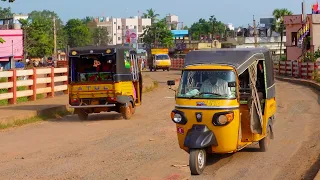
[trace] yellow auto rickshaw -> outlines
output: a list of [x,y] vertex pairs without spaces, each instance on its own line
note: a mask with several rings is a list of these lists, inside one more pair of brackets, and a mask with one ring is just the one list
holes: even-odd
[[136,106],[140,105],[142,101],[142,75],[137,61],[136,51],[128,47],[116,46],[92,46],[86,47],[73,48],[69,50],[69,103],[81,120],[87,120],[89,113],[95,113],[115,111],[121,113],[125,119],[129,119],[135,111]]
[[[229,49],[207,50],[198,50],[189,52],[186,56],[179,86],[176,93],[176,103],[175,108],[171,113],[171,119],[176,124],[179,147],[189,153],[189,165],[192,174],[197,175],[201,174],[205,167],[207,153],[215,153],[219,154],[236,152],[257,141],[261,151],[267,151],[270,139],[273,139],[273,124],[276,111],[275,84],[273,70],[273,64],[270,53],[268,49],[260,48],[247,48],[245,49]],[[175,85],[175,81],[169,81],[167,83],[170,87]]]

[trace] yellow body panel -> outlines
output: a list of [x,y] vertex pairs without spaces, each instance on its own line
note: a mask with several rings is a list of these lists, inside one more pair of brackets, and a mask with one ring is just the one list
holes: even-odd
[[155,66],[158,67],[170,67],[171,65],[171,60],[169,59],[165,60],[155,60]]
[[117,95],[123,95],[132,96],[133,98],[134,94],[133,84],[130,80],[125,82],[121,82],[112,84],[96,84],[76,85],[78,84],[73,85],[69,85],[70,93],[70,98],[97,98],[114,97]]
[[234,70],[234,68],[230,66],[224,65],[204,65],[200,64],[198,65],[194,65],[185,67],[184,70]]
[[[180,148],[187,150],[187,149],[188,148],[184,147],[184,142],[187,132],[191,129],[193,125],[198,124],[204,124],[214,133],[218,143],[218,147],[212,146],[211,149],[212,147],[212,152],[219,153],[226,153],[233,152],[237,150],[238,141],[239,119],[239,110],[234,110],[234,120],[229,123],[228,125],[224,126],[214,126],[212,123],[212,118],[215,113],[226,111],[227,110],[212,110],[190,109],[181,109],[177,108],[177,110],[184,112],[186,117],[187,117],[188,121],[186,125],[184,125],[176,124],[177,128],[179,127],[183,128],[185,133],[181,134],[177,133],[178,135],[178,139]],[[195,114],[197,112],[202,112],[202,116],[203,118],[201,123],[197,122]]]

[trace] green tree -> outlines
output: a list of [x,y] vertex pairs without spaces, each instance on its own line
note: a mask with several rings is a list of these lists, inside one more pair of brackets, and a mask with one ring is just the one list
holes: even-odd
[[88,27],[79,19],[71,19],[66,23],[65,30],[68,37],[68,44],[70,47],[85,46],[90,44],[91,42],[91,34]]
[[27,31],[27,34],[25,42],[28,46],[25,46],[25,50],[28,54],[28,56],[35,57],[40,57],[49,56],[53,54],[53,37],[48,32],[50,29],[51,22],[47,21],[48,22],[40,22],[36,20],[29,23],[25,24],[24,24],[22,28],[26,31]]
[[173,39],[173,35],[170,30],[169,31],[167,27],[166,20],[164,19],[161,20],[153,24],[145,29],[143,34],[142,35],[143,42],[149,47],[153,47],[151,46],[155,44],[159,44],[165,47],[172,47],[174,44]]
[[7,2],[12,3],[16,0],[0,0],[4,2],[9,1]]
[[107,27],[98,27],[93,30],[92,39],[93,37],[93,42],[94,44],[99,46],[102,45],[107,45],[109,44],[111,39],[109,35],[109,33],[107,29]]
[[63,29],[63,25],[61,20],[55,12],[47,10],[41,11],[32,11],[29,15],[28,20],[20,20],[20,22],[24,31],[26,39],[25,40],[25,52],[30,56],[37,57],[50,56],[53,54],[54,36],[53,37],[54,31],[53,27],[54,25],[54,18],[55,18],[57,34],[57,49],[63,49],[67,46],[65,33]]
[[152,23],[156,23],[154,22],[158,19],[156,18],[159,17],[159,14],[156,13],[155,10],[154,11],[151,7],[150,9],[147,9],[145,14],[144,12],[143,14],[143,18],[150,18]]
[[272,14],[273,14],[274,17],[276,21],[275,28],[275,30],[279,33],[280,33],[281,42],[280,45],[280,58],[282,55],[282,49],[283,37],[283,33],[285,29],[284,20],[284,16],[288,15],[292,15],[293,13],[287,9],[285,8],[281,8],[283,9],[275,9]]
[[202,35],[208,36],[210,35],[214,36],[215,35],[223,36],[221,35],[225,34],[225,26],[222,22],[217,20],[214,16],[210,16],[209,20],[208,20],[201,18],[198,21],[198,22],[193,23],[189,29],[192,37],[192,39],[199,40]]
[[10,7],[6,8],[4,8],[0,7],[0,18],[2,19],[9,18],[13,16],[13,14]]
[[88,23],[93,21],[94,19],[94,18],[90,16],[86,16],[86,17],[82,19],[82,21],[84,24],[88,24]]
[[189,27],[188,26],[184,26],[183,29],[184,30],[189,30]]

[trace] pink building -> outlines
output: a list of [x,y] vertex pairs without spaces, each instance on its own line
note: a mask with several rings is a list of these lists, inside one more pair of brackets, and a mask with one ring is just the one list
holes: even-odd
[[19,29],[20,30],[0,30],[0,37],[6,41],[2,44],[0,42],[0,63],[2,67],[6,69],[10,69],[11,63],[9,62],[13,59],[12,58],[15,60],[21,60],[23,57],[23,50],[24,52],[23,45],[23,30]]
[[298,15],[292,15],[284,17],[284,23],[286,27],[286,54],[287,60],[301,60],[304,56],[308,52],[312,53],[320,47],[320,14],[311,14],[307,15],[305,23],[302,20],[302,14]]

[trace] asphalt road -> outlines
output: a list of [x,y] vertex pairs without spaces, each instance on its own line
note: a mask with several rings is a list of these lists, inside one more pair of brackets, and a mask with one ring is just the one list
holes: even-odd
[[166,87],[166,80],[178,78],[180,74],[176,71],[164,72],[145,72],[159,82],[159,87],[152,92],[146,93],[143,98],[143,105],[137,109],[136,113],[131,120],[123,120],[116,114],[101,114],[93,115],[86,121],[79,121],[76,116],[70,116],[55,120],[32,124],[22,127],[0,131],[0,179],[106,179],[110,180],[139,179],[143,180],[150,179],[159,179],[175,180],[187,178],[192,179],[255,179],[280,179],[311,179],[317,171],[316,165],[312,166],[317,160],[320,150],[320,104],[320,97],[310,89],[300,86],[278,81],[276,86],[278,109],[275,127],[275,138],[271,143],[269,151],[264,153],[258,151],[258,145],[253,145],[235,154],[223,155],[209,155],[208,164],[203,175],[191,177],[188,165],[188,154],[179,149],[174,125],[170,119],[170,113],[174,106],[173,92]]

